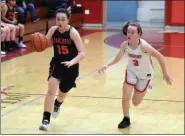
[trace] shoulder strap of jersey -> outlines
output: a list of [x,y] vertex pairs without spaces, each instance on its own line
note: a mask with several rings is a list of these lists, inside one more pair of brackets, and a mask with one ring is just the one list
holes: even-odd
[[70,25],[69,32],[70,34],[70,32],[73,27],[71,26]]

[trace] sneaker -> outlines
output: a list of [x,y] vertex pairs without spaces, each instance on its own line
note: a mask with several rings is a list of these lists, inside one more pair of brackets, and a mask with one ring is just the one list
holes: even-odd
[[125,128],[129,126],[130,126],[131,122],[130,124],[130,118],[126,117],[124,117],[122,121],[119,123],[118,128]]
[[55,118],[59,115],[60,111],[60,107],[54,106],[52,113],[52,117]]
[[34,23],[35,23],[39,21],[40,19],[39,18],[35,18],[35,19],[31,21]]
[[26,47],[25,43],[24,45],[22,41],[18,43],[18,47],[21,48],[26,48]]
[[1,51],[1,55],[5,55],[6,53],[7,52]]
[[48,130],[49,122],[48,120],[43,120],[41,126],[40,125],[39,130],[46,131]]

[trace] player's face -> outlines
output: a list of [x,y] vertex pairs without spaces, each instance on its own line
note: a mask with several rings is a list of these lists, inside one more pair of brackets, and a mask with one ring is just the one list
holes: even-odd
[[56,25],[60,26],[58,27],[60,28],[64,28],[68,26],[68,23],[69,21],[66,14],[64,13],[57,13],[56,18]]
[[6,1],[1,1],[1,8],[4,8],[6,3]]
[[127,37],[128,41],[133,41],[137,40],[140,36],[140,34],[138,32],[137,27],[133,26],[128,26],[127,33]]
[[16,6],[16,0],[9,0],[9,4],[12,6]]

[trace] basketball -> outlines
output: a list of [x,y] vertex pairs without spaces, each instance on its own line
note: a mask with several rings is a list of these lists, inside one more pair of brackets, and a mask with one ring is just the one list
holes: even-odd
[[32,36],[31,43],[33,51],[40,52],[44,51],[47,47],[48,46],[48,42],[46,36],[44,34],[40,33],[34,33]]

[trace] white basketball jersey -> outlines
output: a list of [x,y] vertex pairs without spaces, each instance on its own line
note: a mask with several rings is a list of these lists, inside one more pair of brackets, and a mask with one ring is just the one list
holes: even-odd
[[133,48],[132,50],[128,44],[127,44],[125,52],[128,56],[128,60],[127,69],[130,69],[138,78],[143,79],[152,79],[153,77],[153,72],[154,74],[153,67],[151,57],[148,53],[144,53],[140,48],[140,44],[138,44],[137,48],[133,50]]

